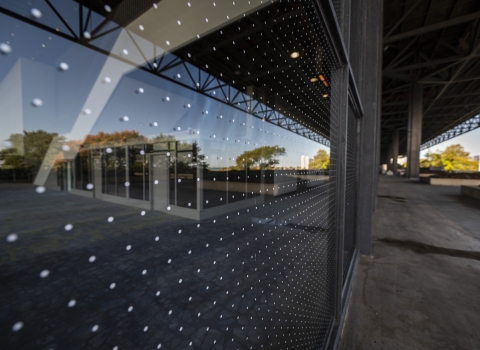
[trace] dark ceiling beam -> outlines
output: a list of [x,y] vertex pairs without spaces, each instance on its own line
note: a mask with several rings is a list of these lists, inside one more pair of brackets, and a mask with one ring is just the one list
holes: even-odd
[[[386,72],[392,72],[397,73],[414,69],[429,67],[452,62],[459,63],[461,62],[469,56],[453,56],[455,57],[450,57],[436,60],[419,63],[408,65],[407,65],[392,69],[384,70],[384,74]],[[476,56],[480,56],[480,53],[479,55]]]
[[477,43],[476,47],[474,47],[472,51],[457,69],[450,79],[441,89],[438,93],[436,97],[429,105],[424,112],[424,114],[428,113],[428,112],[435,104],[439,99],[447,90],[449,86],[453,83],[455,83],[459,76],[468,65],[473,58],[475,58],[480,51],[480,43]]
[[405,53],[417,40],[417,38],[413,38],[397,55],[385,68],[386,69],[390,69],[397,66],[402,62],[409,58],[413,55],[413,51],[406,53]]
[[384,42],[388,39],[395,30],[396,29],[397,29],[399,25],[401,25],[404,21],[416,7],[420,4],[422,0],[417,0],[414,4],[410,6],[410,7],[399,20],[398,20],[384,37]]
[[475,106],[480,106],[480,101],[478,101],[475,103],[456,104],[437,106],[433,107],[429,110],[436,110],[450,108],[459,108]]
[[388,38],[384,39],[383,43],[386,44],[391,43],[408,38],[415,36],[421,35],[426,33],[453,26],[461,24],[472,21],[476,19],[480,18],[480,11],[467,15],[444,21],[430,25],[406,32],[391,36]]
[[382,91],[383,94],[385,94],[402,90],[405,90],[410,88],[411,84],[403,84],[405,85],[397,86],[397,87]]

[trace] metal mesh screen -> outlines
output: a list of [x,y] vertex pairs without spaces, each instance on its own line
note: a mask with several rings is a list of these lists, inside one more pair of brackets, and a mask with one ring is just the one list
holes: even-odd
[[[0,185],[0,218],[3,224],[0,264],[2,319],[2,349],[316,349],[324,347],[334,315],[336,250],[336,155],[338,91],[337,64],[311,1],[266,2],[258,0],[199,6],[194,1],[170,7],[173,2],[128,1],[124,6],[138,7],[137,12],[115,10],[116,0],[89,10],[92,2],[65,1],[47,2],[4,1],[5,10],[0,16],[1,26],[14,34],[0,56],[0,91],[9,91],[9,95],[0,95],[0,106],[8,105],[0,132],[11,163],[29,174],[20,185],[9,178]],[[107,18],[117,11],[128,27],[119,28]]]

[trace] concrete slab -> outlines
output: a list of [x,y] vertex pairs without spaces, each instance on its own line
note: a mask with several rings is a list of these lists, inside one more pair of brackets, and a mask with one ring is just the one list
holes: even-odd
[[480,320],[480,201],[462,196],[456,187],[434,187],[395,177],[382,176],[379,185],[377,210],[374,215],[373,240],[373,256],[360,258],[339,348],[343,350],[350,349],[480,349],[480,333],[478,329]]
[[480,186],[461,186],[461,194],[466,196],[474,198],[480,200]]

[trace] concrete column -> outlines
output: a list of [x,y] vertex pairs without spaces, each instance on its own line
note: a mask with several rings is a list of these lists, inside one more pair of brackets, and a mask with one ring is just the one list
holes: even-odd
[[406,174],[407,178],[418,178],[420,173],[419,159],[422,134],[423,104],[423,85],[419,83],[414,83],[411,88],[410,92],[409,103],[408,128],[407,149],[407,172]]
[[[389,161],[388,159],[389,166],[389,170],[393,171],[393,172],[396,176],[398,168],[397,162],[399,149],[399,130],[395,130],[393,134],[392,141],[390,145],[389,154]],[[393,158],[393,161],[390,165],[390,162]]]

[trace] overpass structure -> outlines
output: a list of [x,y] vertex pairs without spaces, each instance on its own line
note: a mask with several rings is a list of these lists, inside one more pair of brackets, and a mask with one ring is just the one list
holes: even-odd
[[[419,151],[480,127],[478,114],[480,114],[480,2],[467,0],[450,0],[441,2],[425,0],[384,1],[382,96],[381,143],[382,163],[391,163],[385,159],[396,159],[399,154],[407,155],[408,159],[407,176],[415,178],[419,176]],[[396,170],[397,166],[395,160],[392,165],[392,170]]]

